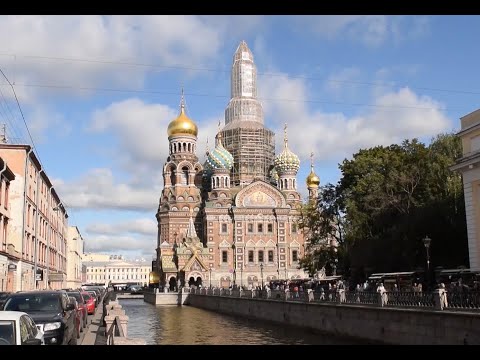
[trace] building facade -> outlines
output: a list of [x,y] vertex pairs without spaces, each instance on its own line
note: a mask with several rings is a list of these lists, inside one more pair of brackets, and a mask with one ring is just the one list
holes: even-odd
[[15,179],[15,175],[4,160],[0,157],[0,237],[1,241],[0,254],[0,291],[13,291],[15,283],[15,274],[20,258],[11,245],[10,247],[9,234],[9,226],[11,226],[10,205],[10,183]]
[[9,266],[12,270],[11,278],[10,291],[22,291],[36,289],[59,289],[66,286],[67,237],[68,215],[50,180],[42,167],[31,146],[25,145],[0,144],[0,156],[8,165],[15,176],[14,180],[10,182],[8,201],[9,205],[10,219],[6,235],[7,240],[6,245],[7,251],[10,255]]
[[462,174],[464,188],[468,241],[469,257],[470,269],[480,271],[480,109],[461,118],[461,130],[457,135],[461,138],[463,151],[463,155],[451,169],[457,171]]
[[69,226],[67,236],[67,247],[68,251],[67,256],[67,288],[71,288],[75,289],[81,287],[82,283],[82,262],[84,247],[84,240],[77,226]]
[[86,283],[98,283],[120,287],[125,287],[128,285],[148,285],[148,279],[151,268],[151,263],[143,260],[133,261],[124,260],[122,256],[106,255],[109,259],[100,261],[90,260],[83,263],[86,269]]
[[[214,149],[207,152],[204,164],[199,163],[196,151],[198,127],[185,113],[183,94],[180,109],[180,115],[168,125],[169,155],[163,169],[164,185],[156,217],[158,222],[157,253],[157,270],[162,284],[175,288],[178,284],[228,287],[234,285],[249,287],[262,286],[271,280],[304,278],[308,276],[298,265],[306,250],[306,243],[303,235],[297,226],[301,197],[297,190],[297,175],[300,165],[299,157],[289,149],[286,125],[284,133],[284,147],[276,157],[274,133],[265,127],[262,106],[257,99],[256,70],[252,54],[245,42],[241,42],[235,53],[232,69],[232,90],[231,99],[225,112],[225,127],[218,132]],[[314,189],[317,178],[312,169],[313,180],[310,193],[316,193]]]

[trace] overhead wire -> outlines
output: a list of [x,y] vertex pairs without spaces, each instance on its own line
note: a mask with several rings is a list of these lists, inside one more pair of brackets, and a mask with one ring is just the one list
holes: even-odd
[[8,78],[4,73],[2,69],[0,67],[0,72],[10,86],[12,90],[19,110],[24,124],[28,135],[30,139],[33,148],[37,156],[39,162],[43,169],[43,165],[40,159],[40,156],[38,151],[35,145],[35,143],[28,127],[28,125],[25,119],[25,117],[21,107],[14,87]]
[[[402,105],[386,105],[362,103],[353,103],[338,101],[331,101],[315,99],[300,99],[278,98],[274,98],[258,97],[258,100],[265,102],[287,102],[310,103],[317,103],[337,105],[373,107],[386,109],[390,108],[430,110],[465,109],[464,107],[425,107]],[[129,89],[92,87],[71,85],[45,84],[29,84],[17,83],[16,86],[47,88],[58,89],[68,89],[84,91],[94,91],[111,92],[126,93],[145,94],[168,95],[178,96],[179,95],[178,91],[167,91],[150,89],[150,90]],[[198,97],[224,98],[228,99],[231,97],[227,95],[201,93],[185,92],[185,95]]]
[[[232,69],[218,69],[202,67],[198,67],[183,65],[165,65],[113,60],[105,60],[91,59],[72,57],[61,57],[38,55],[23,55],[4,53],[0,53],[0,56],[9,56],[14,57],[15,61],[19,57],[49,60],[64,61],[78,62],[111,65],[115,65],[150,68],[169,69],[210,72],[225,73],[230,73]],[[476,91],[449,89],[419,86],[414,86],[403,84],[399,84],[396,82],[385,83],[375,82],[347,80],[327,79],[305,75],[291,75],[282,73],[268,72],[257,72],[257,76],[284,77],[295,79],[296,78],[309,80],[348,84],[372,86],[391,87],[408,87],[412,89],[454,93],[476,95],[480,95],[480,91]]]

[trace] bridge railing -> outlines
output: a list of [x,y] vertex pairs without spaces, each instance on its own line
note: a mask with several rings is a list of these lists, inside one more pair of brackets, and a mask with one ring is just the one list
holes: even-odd
[[329,303],[370,306],[407,308],[410,307],[440,310],[480,310],[480,291],[462,293],[448,292],[443,289],[439,289],[432,292],[420,292],[402,291],[384,292],[380,293],[376,292],[339,290],[333,291],[316,291],[309,289],[305,291],[296,292],[287,290],[271,290],[267,289],[261,290],[255,289],[253,290],[214,288],[212,289],[192,289],[190,294],[201,295],[209,295],[227,297],[246,298],[250,298],[258,300],[267,300],[301,302],[325,303]]
[[105,332],[106,340],[107,345],[144,345],[146,344],[145,340],[141,339],[127,338],[127,328],[129,317],[125,314],[125,310],[123,310],[121,305],[116,301],[111,301],[105,306],[106,315],[104,319],[106,326]]
[[107,345],[115,345],[115,338],[117,337],[126,338],[123,328],[120,322],[120,318],[119,316],[115,316],[114,320],[106,334],[107,340]]

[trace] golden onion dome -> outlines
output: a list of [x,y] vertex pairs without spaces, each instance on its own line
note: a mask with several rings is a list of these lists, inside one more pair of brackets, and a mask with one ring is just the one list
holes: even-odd
[[196,124],[185,114],[185,107],[183,98],[183,94],[182,97],[181,110],[178,117],[170,122],[167,132],[169,137],[177,135],[191,135],[196,137],[198,134],[198,128]]
[[311,188],[314,187],[318,187],[320,184],[320,179],[315,173],[313,170],[313,166],[310,173],[307,177],[306,180],[307,187]]
[[320,179],[315,173],[313,167],[313,151],[310,156],[311,162],[311,171],[309,175],[308,175],[306,179],[306,183],[308,188],[318,188],[320,184]]

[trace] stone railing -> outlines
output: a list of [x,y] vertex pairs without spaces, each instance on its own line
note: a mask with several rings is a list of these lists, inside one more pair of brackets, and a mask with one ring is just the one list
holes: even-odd
[[147,345],[144,339],[127,338],[127,328],[129,317],[125,314],[125,310],[123,310],[121,305],[116,301],[110,301],[106,306],[106,314],[105,318],[106,328],[105,332],[107,340],[107,345]]
[[270,300],[321,303],[330,303],[384,307],[410,307],[441,310],[480,310],[480,292],[456,293],[452,293],[448,292],[443,289],[438,289],[432,292],[409,292],[405,291],[385,292],[380,293],[376,292],[354,291],[339,290],[335,291],[316,291],[309,289],[307,291],[295,292],[287,290],[253,290],[214,288],[211,289],[203,288],[201,289],[192,289],[190,294],[243,298],[266,299]]

